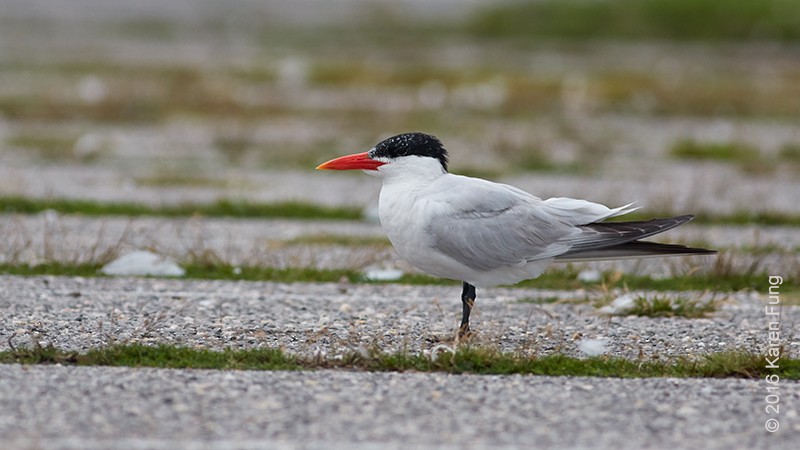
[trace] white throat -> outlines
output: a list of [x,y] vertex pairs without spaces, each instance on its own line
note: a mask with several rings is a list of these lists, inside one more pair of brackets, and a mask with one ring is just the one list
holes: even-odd
[[413,246],[426,244],[420,241],[418,228],[424,224],[424,210],[418,200],[426,195],[426,192],[433,182],[447,174],[437,159],[428,157],[408,156],[393,161],[378,168],[379,175],[383,182],[379,200],[379,215],[382,227],[394,246],[402,256],[408,259],[410,256],[408,248],[409,242]]
[[442,176],[446,173],[441,164],[437,159],[429,157],[415,156],[404,156],[390,162],[378,168],[376,175],[382,178],[384,186],[388,184],[401,183],[426,184]]

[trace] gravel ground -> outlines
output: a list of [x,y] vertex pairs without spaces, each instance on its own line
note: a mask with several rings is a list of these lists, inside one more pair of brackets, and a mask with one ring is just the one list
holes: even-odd
[[[460,312],[460,286],[371,285],[243,282],[121,278],[4,277],[0,291],[0,308],[4,311],[0,337],[0,349],[8,349],[9,338],[18,347],[35,340],[61,348],[83,350],[117,342],[167,343],[184,346],[219,349],[232,348],[280,347],[290,353],[307,356],[322,354],[330,356],[375,346],[383,350],[429,351],[433,346],[452,344]],[[472,324],[476,333],[471,343],[532,354],[559,352],[581,355],[578,345],[582,339],[607,339],[608,353],[632,358],[694,355],[731,349],[764,350],[767,343],[767,322],[762,299],[756,294],[737,293],[727,298],[713,316],[703,319],[656,319],[644,317],[606,317],[586,300],[597,299],[599,294],[586,291],[550,291],[496,288],[479,291]],[[800,342],[796,330],[800,317],[800,307],[786,305],[782,312],[782,329],[787,355],[800,355]]]
[[6,449],[149,449],[348,448],[604,448],[637,449],[647,448],[766,449],[796,448],[800,394],[798,382],[781,382],[780,430],[772,434],[766,432],[764,381],[728,379],[621,379],[395,373],[311,372],[222,372],[218,371],[59,367],[0,365],[0,436]]
[[[4,449],[87,449],[410,448],[528,448],[532,445],[554,448],[794,448],[800,428],[797,405],[800,398],[798,382],[780,381],[780,431],[766,433],[765,386],[762,380],[651,379],[631,380],[596,378],[449,375],[437,373],[368,373],[341,371],[274,372],[0,365],[0,438]],[[167,343],[208,348],[278,346],[298,355],[333,354],[375,344],[385,349],[425,350],[449,341],[456,326],[458,287],[324,284],[295,284],[126,278],[4,277],[0,286],[0,309],[4,311],[0,333],[0,349],[28,344],[32,339],[69,349],[85,349],[115,342]],[[538,353],[558,351],[577,355],[576,339],[608,337],[610,353],[628,356],[700,354],[730,348],[763,349],[766,323],[758,295],[734,294],[712,318],[690,320],[625,317],[601,318],[588,303],[519,303],[520,299],[550,298],[583,299],[585,292],[550,292],[527,289],[490,289],[480,297],[475,317],[475,343]],[[798,356],[795,324],[800,316],[799,307],[784,307],[782,319],[788,355]]]

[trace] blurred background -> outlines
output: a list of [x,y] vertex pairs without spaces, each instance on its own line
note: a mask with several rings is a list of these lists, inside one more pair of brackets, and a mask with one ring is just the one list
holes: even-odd
[[795,0],[553,0],[514,2],[494,0],[142,0],[0,0],[0,196],[12,211],[12,198],[78,198],[105,202],[132,201],[150,204],[199,203],[226,199],[264,203],[294,201],[324,205],[365,207],[375,203],[380,183],[360,174],[314,173],[315,165],[340,154],[364,151],[383,138],[408,130],[437,134],[451,151],[452,171],[511,182],[539,196],[574,196],[617,205],[637,200],[650,213],[696,213],[702,218],[745,223],[800,224],[800,4]]

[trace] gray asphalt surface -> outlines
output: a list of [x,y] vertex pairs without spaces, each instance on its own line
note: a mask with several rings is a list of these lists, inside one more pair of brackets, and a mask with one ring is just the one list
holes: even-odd
[[[64,349],[81,350],[117,343],[161,343],[210,349],[276,347],[297,355],[334,355],[375,347],[387,352],[402,350],[424,353],[437,345],[452,345],[461,311],[460,286],[427,286],[315,283],[280,283],[131,278],[4,277],[0,286],[0,308],[4,311],[0,337],[0,350],[7,350],[9,338],[15,346],[29,345],[34,341]],[[607,317],[591,303],[603,294],[595,291],[552,291],[496,288],[480,290],[471,323],[476,334],[469,343],[533,355],[559,352],[581,356],[578,345],[582,339],[608,339],[608,353],[629,358],[690,356],[735,349],[761,351],[767,347],[767,320],[759,294],[740,293],[716,298],[722,303],[714,315],[702,319],[630,317]],[[796,356],[800,351],[796,325],[800,320],[800,307],[783,307],[781,323],[786,355]],[[689,298],[709,298],[709,294],[687,292],[676,294]],[[622,295],[621,290],[608,295]]]
[[[765,380],[648,379],[636,380],[555,377],[372,373],[339,371],[285,372],[178,370],[121,368],[0,365],[0,441],[3,449],[286,448],[793,448],[800,433],[800,383],[780,381],[780,415],[766,415]],[[3,312],[0,348],[29,345],[33,339],[63,348],[84,349],[120,342],[168,343],[209,348],[279,346],[292,353],[333,355],[377,344],[387,351],[401,348],[425,352],[437,345],[451,345],[458,314],[457,286],[295,284],[123,278],[4,277],[0,286],[0,308]],[[610,353],[631,357],[703,354],[728,348],[764,348],[763,300],[747,294],[733,296],[709,319],[655,319],[632,317],[601,317],[591,304],[518,302],[556,295],[568,299],[585,294],[516,289],[491,289],[479,298],[474,343],[539,354],[556,351],[580,355],[576,342],[583,338],[608,338]],[[798,307],[784,307],[783,316],[787,354],[796,353],[798,343],[794,333]],[[781,428],[773,434],[765,432],[765,420],[777,417]]]
[[772,434],[765,432],[764,382],[747,380],[653,379],[636,380],[510,376],[483,376],[403,373],[299,372],[234,372],[111,368],[27,367],[0,365],[0,432],[5,448],[89,449],[166,448],[232,449],[237,448],[607,448],[693,448],[716,449],[743,448],[795,448],[800,427],[796,411],[800,400],[797,383],[782,383],[782,428]]

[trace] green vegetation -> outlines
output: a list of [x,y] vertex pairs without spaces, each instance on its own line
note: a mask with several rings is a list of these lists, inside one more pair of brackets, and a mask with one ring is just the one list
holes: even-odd
[[[442,107],[430,109],[415,104],[410,110],[389,113],[371,102],[344,100],[321,109],[307,103],[264,98],[257,102],[247,102],[235,94],[241,90],[277,89],[279,81],[266,75],[277,70],[273,67],[199,69],[195,67],[164,67],[131,63],[95,64],[42,63],[0,67],[0,72],[10,77],[30,74],[74,79],[83,76],[97,77],[113,88],[113,93],[94,103],[75,98],[30,92],[15,96],[0,96],[0,113],[12,120],[35,123],[83,121],[135,124],[164,123],[174,118],[189,117],[211,120],[235,120],[243,126],[238,130],[220,130],[212,145],[233,164],[298,165],[321,161],[317,157],[332,146],[327,137],[314,142],[267,142],[252,132],[254,122],[287,118],[319,121],[347,119],[349,135],[370,140],[387,129],[404,130],[423,129],[439,134],[452,133],[469,134],[469,128],[481,129],[489,118],[528,120],[533,116],[562,113],[569,83],[562,74],[527,70],[513,64],[495,64],[479,59],[469,66],[444,67],[430,62],[420,53],[403,48],[402,63],[388,61],[379,67],[359,59],[332,62],[312,47],[309,54],[306,88],[337,89],[402,90],[423,98],[434,98]],[[581,74],[580,85],[585,87],[585,101],[593,112],[706,116],[798,116],[800,103],[793,101],[800,93],[800,74],[790,66],[780,71],[769,90],[761,87],[761,76],[751,70],[734,70],[714,64],[699,74],[678,67],[672,77],[650,69],[591,67]],[[78,137],[70,132],[61,137],[56,130],[52,137],[20,136],[21,143],[51,157],[102,158],[106,152],[77,155],[65,146]],[[563,48],[556,43],[554,50],[581,58],[593,51],[579,46]],[[480,46],[488,53],[513,51],[499,43],[483,40]],[[550,170],[551,161],[535,157],[521,163],[543,170]],[[487,90],[495,93],[492,101],[475,103],[469,98],[478,98]],[[372,43],[386,53],[391,53],[392,45]],[[597,136],[585,136],[582,145],[591,145]],[[220,85],[234,86],[238,89],[218,89]],[[557,165],[554,170],[575,170]]]
[[330,219],[353,220],[362,218],[360,209],[343,207],[333,208],[298,202],[272,203],[260,203],[244,201],[220,200],[212,203],[202,204],[182,203],[184,204],[154,206],[130,202],[101,202],[90,200],[64,199],[38,199],[12,196],[0,197],[0,212],[29,214],[52,210],[66,214],[80,214],[94,216],[110,215],[183,217],[195,215],[212,216],[277,218],[312,219]]
[[566,38],[579,40],[600,38],[624,39],[715,40],[764,40],[795,41],[800,39],[800,16],[796,12],[797,3],[792,0],[614,0],[596,1],[574,0],[543,0],[539,1],[521,1],[493,4],[482,11],[474,18],[468,29],[481,36],[520,38]]
[[775,159],[762,156],[756,148],[743,144],[734,142],[720,143],[705,143],[692,140],[681,140],[674,145],[670,152],[673,157],[680,159],[703,161],[716,161],[736,164],[741,171],[754,175],[759,175],[773,173],[777,166]]
[[5,363],[38,364],[60,364],[94,366],[116,366],[172,368],[215,369],[284,370],[294,370],[302,368],[293,358],[284,354],[278,349],[226,350],[220,352],[204,349],[195,349],[162,345],[151,347],[133,344],[134,345],[116,345],[105,348],[93,349],[83,354],[61,351],[51,347],[34,347],[30,349],[17,349],[0,353],[0,362]]
[[334,270],[330,269],[300,268],[281,268],[248,266],[236,267],[226,264],[195,264],[184,266],[187,278],[259,281],[269,281],[293,283],[298,282],[337,282],[345,279],[351,282],[363,282],[363,277],[361,273],[353,270],[341,269]]
[[[63,214],[80,214],[90,216],[147,216],[186,217],[194,215],[213,217],[282,218],[317,220],[315,219],[362,220],[362,213],[360,209],[352,207],[328,207],[299,202],[269,203],[261,203],[223,199],[208,204],[190,203],[157,206],[131,202],[103,202],[91,200],[63,199],[56,198],[40,199],[15,196],[0,196],[0,213],[34,214],[49,210],[53,210]],[[751,224],[785,226],[800,226],[800,216],[766,211],[742,211],[721,215],[699,213],[691,223],[701,224],[732,225]],[[678,214],[671,211],[638,211],[619,217],[610,219],[615,221],[646,220],[658,217],[670,217]],[[348,239],[330,237],[332,241],[339,240],[343,242]],[[352,245],[359,245],[355,240]],[[323,241],[329,238],[318,238]],[[371,242],[377,244],[378,240]]]
[[704,143],[691,140],[682,140],[675,144],[669,153],[674,157],[682,159],[707,160],[747,163],[758,160],[760,155],[757,149],[746,145],[731,142],[727,143]]
[[391,246],[390,242],[387,237],[371,236],[343,235],[327,234],[318,234],[316,235],[307,235],[294,238],[284,242],[288,245],[327,245],[350,246]]
[[[746,289],[753,290],[763,289],[767,274],[725,272],[656,279],[647,276],[609,272],[602,273],[600,282],[594,285],[588,285],[578,280],[574,268],[552,268],[538,278],[521,282],[514,287],[562,290],[572,290],[593,286],[603,289],[621,288],[629,290],[668,291],[694,290],[699,291],[730,292]],[[390,283],[420,285],[457,285],[456,281],[419,274],[406,274],[397,281],[376,281],[366,280],[362,272],[347,269],[281,268],[254,266],[238,266],[210,261],[182,264],[186,272],[185,278],[285,282],[337,282],[345,280],[351,283]],[[19,264],[0,264],[0,274],[28,276],[42,275],[79,276],[88,277],[99,276],[100,264],[72,264],[51,262],[37,265]],[[797,284],[794,279],[787,276],[782,292],[787,294],[793,291],[792,286]]]
[[[362,274],[356,271],[343,269],[337,270],[328,270],[309,268],[282,268],[247,266],[237,266],[221,263],[207,262],[181,265],[186,271],[185,278],[194,279],[210,279],[283,282],[291,283],[296,282],[336,282],[346,279],[352,282],[364,282]],[[50,262],[35,265],[23,264],[0,264],[0,274],[9,275],[33,276],[42,275],[94,277],[103,276],[100,272],[102,265],[93,263],[77,264]],[[414,279],[409,277],[413,284],[423,284]]]
[[[566,173],[574,173],[588,170],[589,166],[582,165],[578,162],[570,163],[561,163],[554,161],[552,157],[539,147],[530,145],[519,146],[502,140],[494,145],[492,151],[497,154],[507,167],[506,172],[533,172]],[[593,154],[592,160],[597,164],[600,158],[600,154]]]
[[31,135],[18,135],[6,140],[6,144],[12,148],[16,147],[35,152],[41,157],[48,160],[61,160],[73,158],[75,154],[73,150],[76,139],[73,137],[49,136]]
[[152,175],[146,176],[136,177],[135,180],[138,185],[145,186],[171,187],[176,186],[203,187],[208,187],[223,188],[227,185],[227,181],[223,179],[204,176],[176,171],[159,171]]
[[796,163],[800,163],[800,142],[795,144],[787,144],[782,147],[779,153],[779,159],[787,161]]
[[376,372],[402,372],[406,371],[486,374],[503,375],[514,374],[640,378],[645,377],[716,377],[759,378],[767,374],[776,374],[785,379],[800,379],[800,359],[781,358],[780,370],[766,369],[762,355],[741,351],[733,351],[706,355],[698,359],[680,358],[674,361],[634,361],[616,357],[593,357],[584,359],[558,354],[536,357],[528,357],[485,348],[461,347],[454,352],[444,351],[433,358],[420,354],[410,354],[406,352],[386,353],[374,349],[370,352],[351,352],[340,358],[305,358],[288,355],[277,349],[225,350],[220,352],[162,345],[152,347],[135,344],[129,344],[91,350],[85,353],[61,351],[52,347],[38,347],[0,352],[0,363],[37,364],[62,364],[88,366],[112,366],[244,370],[297,370],[342,369]]
[[24,264],[9,264],[7,263],[0,265],[0,274],[7,275],[34,276],[42,275],[65,276],[74,276],[89,277],[98,276],[101,264],[88,263],[82,264],[74,264],[55,262],[49,262],[34,265]]
[[[628,274],[612,271],[601,273],[601,278],[597,285],[606,289],[620,287],[629,290],[668,291],[684,291],[689,290],[702,291],[731,292],[746,289],[756,290],[763,288],[766,278],[766,274],[760,273],[748,273],[744,274],[723,271],[710,273],[699,273],[688,276],[680,276],[669,278],[654,278],[647,276]],[[588,285],[578,280],[576,271],[568,267],[564,269],[551,269],[537,279],[524,281],[514,286],[546,289],[559,289],[570,290],[584,288]]]
[[635,300],[633,308],[624,312],[625,315],[633,315],[649,317],[671,317],[700,318],[705,317],[717,310],[717,303],[712,301],[702,301],[698,299],[691,299],[684,297],[680,297],[674,298],[660,295],[649,297],[639,295]]

